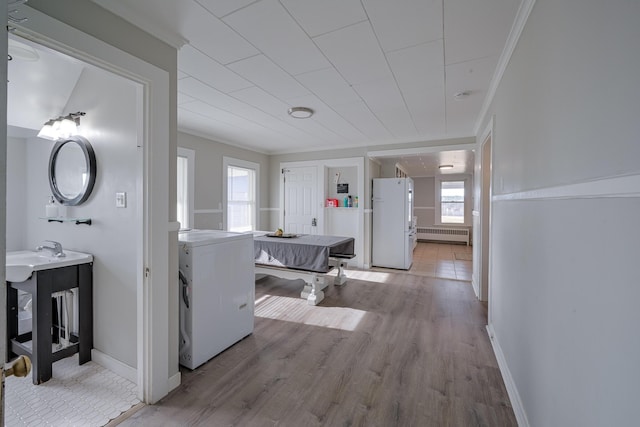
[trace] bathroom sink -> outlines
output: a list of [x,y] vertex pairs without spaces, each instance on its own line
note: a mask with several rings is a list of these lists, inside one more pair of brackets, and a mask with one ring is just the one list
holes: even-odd
[[93,261],[93,255],[64,249],[65,257],[58,257],[52,256],[49,252],[39,251],[25,250],[23,251],[12,251],[6,253],[6,281],[13,282],[22,282],[28,279],[34,271],[45,270],[85,263]]

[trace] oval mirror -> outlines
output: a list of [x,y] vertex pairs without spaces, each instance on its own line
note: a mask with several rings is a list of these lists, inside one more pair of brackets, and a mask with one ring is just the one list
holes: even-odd
[[94,186],[96,175],[96,162],[94,150],[89,142],[81,136],[73,136],[56,142],[52,150],[49,161],[49,181],[52,192],[57,201],[63,205],[73,206],[81,204],[88,199]]

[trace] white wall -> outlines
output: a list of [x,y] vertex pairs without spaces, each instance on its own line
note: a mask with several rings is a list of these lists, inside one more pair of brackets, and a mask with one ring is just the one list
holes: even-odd
[[[640,343],[638,337],[640,289],[637,273],[640,206],[640,146],[639,142],[640,51],[639,1],[537,0],[481,129],[495,115],[493,141],[493,186],[489,312],[490,330],[521,425],[546,426],[637,425]],[[608,179],[613,176],[622,176],[619,181]]]
[[259,228],[269,230],[270,216],[270,211],[265,208],[269,201],[269,163],[267,155],[213,141],[186,133],[180,132],[178,136],[178,147],[187,148],[195,151],[195,176],[194,207],[195,211],[193,228],[206,229],[219,229],[223,220],[221,206],[224,206],[223,199],[223,174],[223,156],[231,157],[260,164],[260,205]]
[[[26,216],[25,217],[27,199],[28,195],[26,182],[28,173],[27,154],[27,138],[15,138],[9,137],[7,140],[7,149],[6,153],[7,157],[6,178],[6,198],[7,202],[6,209],[6,221],[8,225],[6,229],[6,251],[12,251],[26,249],[27,245],[25,240]],[[44,214],[44,204],[41,213]]]
[[[87,138],[94,148],[97,162],[97,178],[91,197],[82,205],[68,208],[68,217],[89,217],[94,222],[91,226],[68,223],[49,223],[38,218],[44,216],[44,206],[51,192],[48,181],[48,161],[53,142],[35,138],[30,138],[26,144],[26,207],[22,212],[26,231],[23,242],[26,248],[34,248],[44,239],[60,241],[65,248],[94,254],[94,348],[134,368],[137,364],[136,307],[136,265],[137,259],[136,236],[142,231],[137,227],[135,202],[137,198],[136,183],[138,175],[136,93],[132,84],[105,72],[87,67],[83,72],[69,100],[65,111],[83,111],[87,113],[81,120],[79,134]],[[115,191],[127,192],[128,204],[126,208],[115,208]],[[8,171],[8,183],[15,180],[12,171]],[[7,223],[7,229],[13,228],[14,223]]]
[[414,214],[417,218],[417,225],[422,227],[435,225],[435,177],[417,177],[412,180],[414,180],[414,190],[415,194],[414,205]]

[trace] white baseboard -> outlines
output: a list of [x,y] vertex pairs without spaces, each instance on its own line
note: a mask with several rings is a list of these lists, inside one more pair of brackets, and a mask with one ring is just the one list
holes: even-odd
[[[130,381],[136,384],[138,380],[137,375],[137,370],[98,350],[92,348],[92,360],[105,368]],[[179,372],[168,378],[168,391],[170,392],[181,384],[181,373]]]
[[506,360],[492,326],[488,324],[486,328],[500,369],[515,416],[519,427],[529,427],[529,423],[521,400],[514,381],[507,364]]
[[168,384],[169,392],[170,392],[176,388],[181,384],[181,374],[182,373],[178,372],[177,373],[170,377],[169,376]]
[[137,370],[110,356],[95,349],[92,349],[91,352],[92,360],[105,368],[130,381],[137,385]]

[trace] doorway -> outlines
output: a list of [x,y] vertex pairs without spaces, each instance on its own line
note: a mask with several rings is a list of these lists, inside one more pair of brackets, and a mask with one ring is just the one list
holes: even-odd
[[[168,279],[174,271],[177,278],[177,255],[170,243],[177,240],[177,222],[169,222],[170,174],[175,172],[175,167],[171,168],[170,144],[171,124],[176,122],[170,117],[170,76],[168,72],[85,33],[25,5],[20,5],[20,14],[28,20],[15,25],[14,34],[60,53],[64,54],[126,79],[135,87],[135,107],[140,113],[135,125],[134,136],[136,153],[133,160],[138,166],[131,183],[135,187],[136,197],[127,198],[127,206],[135,206],[137,233],[127,238],[128,245],[134,247],[137,258],[133,273],[135,278],[132,291],[119,297],[133,302],[135,308],[126,314],[133,317],[126,329],[135,331],[133,362],[120,360],[115,357],[105,358],[104,363],[110,363],[110,370],[120,370],[136,379],[138,398],[153,404],[181,382],[177,363],[178,345],[177,335],[178,301],[169,300],[169,295],[177,292],[177,283]],[[122,143],[116,126],[106,129],[105,136],[110,138],[112,144]],[[95,213],[95,223],[84,231],[96,234],[105,230],[98,227],[101,213]],[[111,208],[115,208],[115,189],[107,187],[112,194],[108,199]],[[121,300],[104,302],[114,308]],[[117,169],[102,169],[102,171],[117,174]],[[2,174],[1,186],[6,185],[6,175]],[[6,117],[6,102],[0,113]],[[72,228],[68,234],[80,232]],[[174,254],[175,264],[169,257]],[[118,268],[112,273],[120,274]]]
[[[124,396],[130,391],[128,402],[135,404],[137,377],[136,368],[138,333],[132,326],[137,320],[137,289],[141,282],[138,272],[142,263],[141,247],[135,242],[142,239],[142,216],[135,201],[141,193],[142,159],[142,148],[138,142],[138,124],[142,116],[138,85],[122,77],[24,38],[12,35],[7,42],[12,59],[8,63],[7,114],[8,131],[6,180],[7,184],[6,226],[8,230],[20,230],[6,234],[6,251],[30,250],[40,245],[45,239],[60,242],[63,252],[72,250],[93,254],[93,327],[94,335],[91,362],[79,367],[76,356],[53,363],[53,379],[41,386],[34,386],[29,379],[8,379],[6,385],[6,417],[8,424],[21,418],[38,417],[37,424],[55,421],[49,417],[52,409],[58,409],[88,421],[82,410],[61,410],[73,407],[73,401],[87,395],[86,383],[98,372],[105,377],[115,377],[113,384],[122,379]],[[98,165],[95,185],[87,200],[76,206],[55,206],[57,221],[44,220],[44,201],[50,197],[48,170],[49,157],[55,142],[37,137],[39,129],[46,121],[81,111],[76,134],[86,139],[95,152]],[[24,334],[31,330],[31,295],[24,293],[18,314]],[[105,393],[115,398],[105,414],[106,421],[116,408],[125,406],[116,393]],[[116,191],[130,200],[121,208],[115,208],[113,198]],[[42,404],[29,408],[21,404],[33,395],[38,396]],[[66,325],[73,333],[83,326],[71,318]],[[101,382],[98,392],[104,393],[109,389],[108,381]],[[72,218],[90,219],[92,224],[76,224]],[[117,303],[119,316],[112,316]],[[117,128],[117,139],[109,132]],[[55,402],[55,408],[48,406],[48,402]],[[24,106],[25,102],[31,103],[31,109]]]

